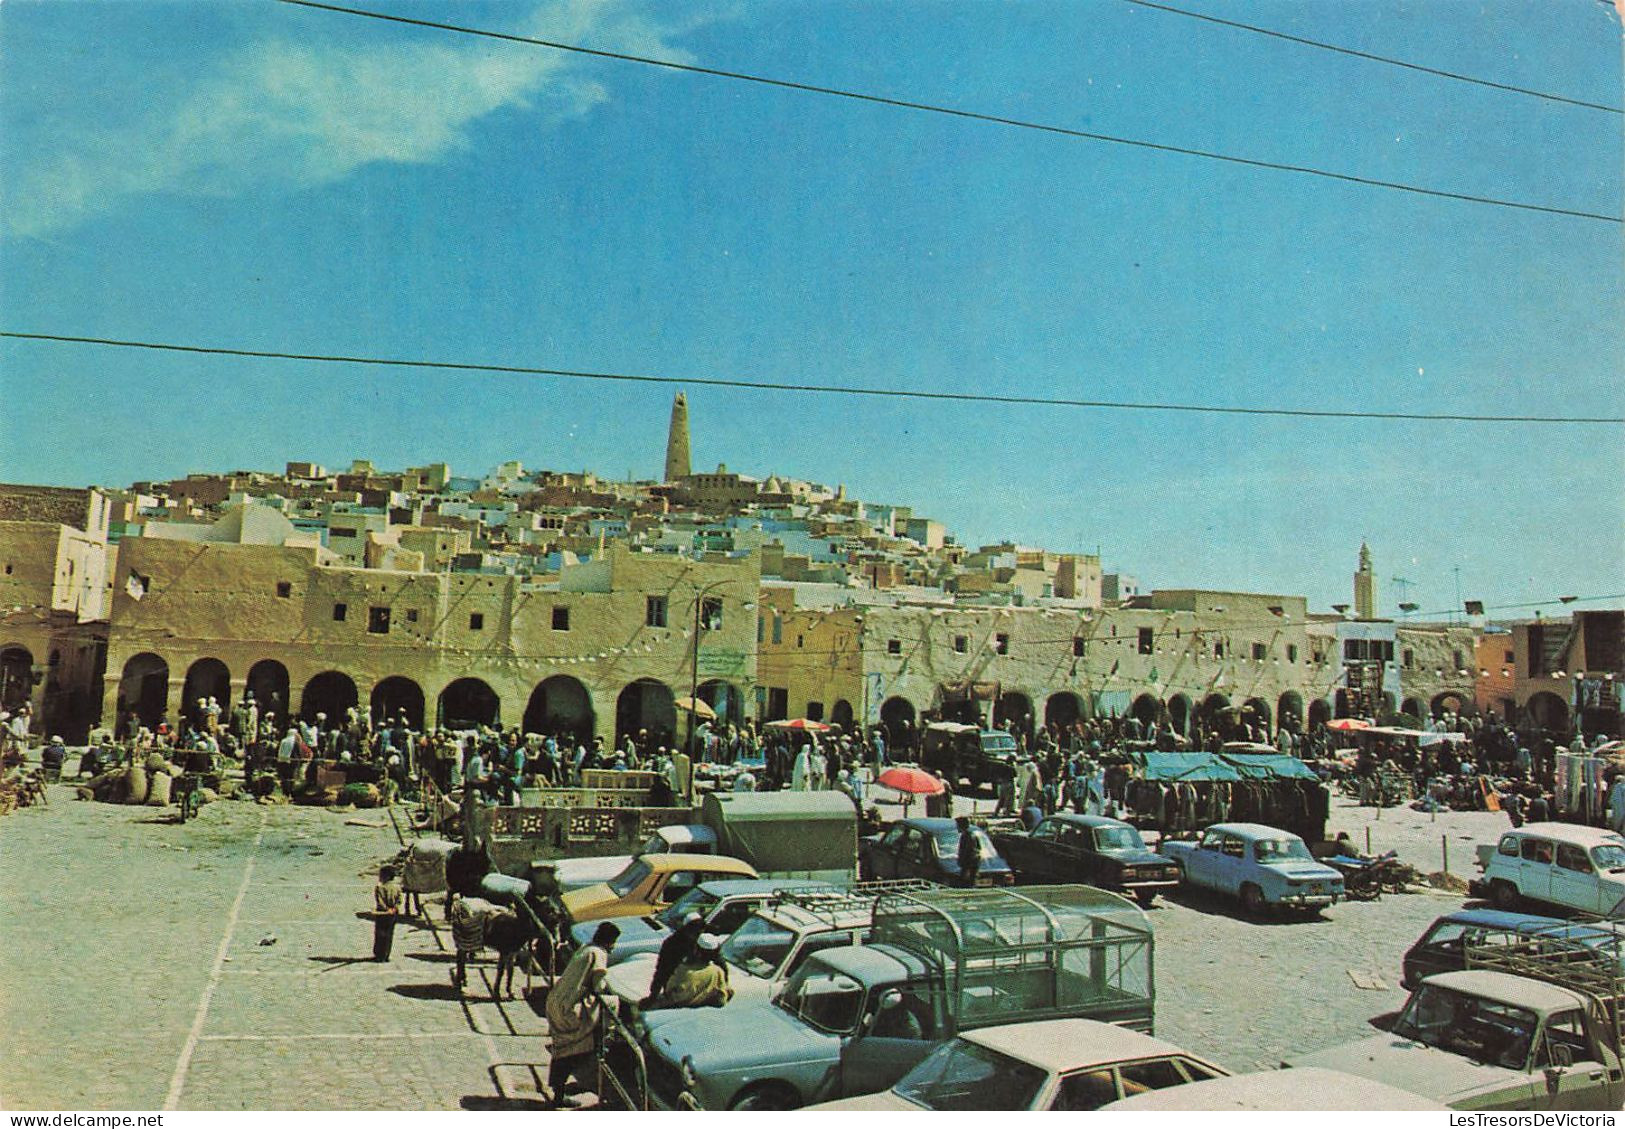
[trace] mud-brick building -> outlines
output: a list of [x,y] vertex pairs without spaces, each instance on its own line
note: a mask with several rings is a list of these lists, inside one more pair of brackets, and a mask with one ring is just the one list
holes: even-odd
[[353,568],[328,550],[292,539],[284,544],[195,543],[136,537],[119,544],[102,703],[104,719],[132,709],[149,725],[164,714],[174,721],[211,696],[224,706],[251,692],[263,711],[336,720],[356,706],[379,718],[404,712],[413,727],[494,724],[612,739],[642,729],[667,738],[680,734],[675,701],[695,691],[726,717],[741,719],[755,685],[755,605],[761,576],[755,558],[696,560],[609,547],[603,556],[542,579],[505,573],[401,571]]

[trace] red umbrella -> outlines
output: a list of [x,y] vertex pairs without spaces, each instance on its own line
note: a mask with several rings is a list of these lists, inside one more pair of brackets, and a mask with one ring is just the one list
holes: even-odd
[[888,768],[876,780],[877,784],[911,795],[937,795],[945,792],[945,785],[943,781],[930,773],[913,766],[902,765]]
[[1327,727],[1334,730],[1345,731],[1363,730],[1372,728],[1372,723],[1363,719],[1351,718],[1343,718],[1328,722]]
[[764,728],[792,730],[790,731],[827,732],[831,728],[828,724],[803,718],[775,721],[765,723]]

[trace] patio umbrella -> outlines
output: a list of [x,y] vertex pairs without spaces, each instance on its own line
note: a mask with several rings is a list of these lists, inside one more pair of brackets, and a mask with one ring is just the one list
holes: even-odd
[[1326,723],[1329,729],[1344,731],[1366,730],[1372,727],[1372,723],[1363,719],[1351,718],[1341,718]]
[[831,728],[828,724],[803,718],[774,721],[765,723],[764,728],[821,733],[826,732]]
[[693,699],[686,696],[675,699],[674,705],[676,709],[683,712],[691,713],[700,718],[710,720],[715,720],[717,716],[713,708],[705,700]]
[[910,795],[937,795],[945,792],[945,785],[942,780],[928,772],[913,766],[901,765],[889,768],[880,774],[875,782],[880,785]]

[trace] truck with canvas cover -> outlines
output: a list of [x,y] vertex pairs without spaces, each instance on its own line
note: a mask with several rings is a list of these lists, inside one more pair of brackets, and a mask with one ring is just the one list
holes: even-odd
[[808,958],[773,1001],[738,1001],[719,1009],[698,1009],[638,1033],[644,1103],[667,1108],[788,1108],[881,1090],[893,1084],[942,1040],[976,1027],[1073,1016],[1098,1019],[1150,1032],[1154,1013],[1153,935],[1145,912],[1118,895],[1079,885],[1049,887],[940,889],[885,894],[876,902],[871,943],[822,951]]

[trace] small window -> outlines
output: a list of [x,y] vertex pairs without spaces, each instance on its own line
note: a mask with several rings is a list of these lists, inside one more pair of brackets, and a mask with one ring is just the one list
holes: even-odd
[[483,613],[478,612],[470,613],[469,622],[469,629],[473,631],[483,631],[484,619]]
[[1119,1067],[1125,1097],[1131,1097],[1137,1094],[1181,1084],[1185,1081],[1173,1062],[1166,1060],[1154,1060],[1146,1062],[1129,1064]]
[[553,631],[570,631],[570,609],[565,606],[554,606],[551,612],[551,625]]
[[346,621],[347,615],[347,604],[343,603],[334,603],[332,611],[332,617],[334,622],[342,622]]
[[388,634],[390,627],[391,610],[387,607],[369,607],[368,628],[369,633],[382,634]]
[[804,647],[804,636],[799,634],[796,637],[796,646],[798,649]]
[[1452,651],[1453,665],[1455,670],[1459,671],[1465,669],[1465,664],[1463,660],[1463,653],[1459,650]]
[[1558,867],[1571,871],[1582,873],[1592,873],[1593,868],[1584,850],[1578,847],[1567,844],[1558,844],[1556,854],[1556,862]]
[[1554,861],[1554,845],[1551,841],[1535,838],[1525,838],[1521,846],[1521,855],[1524,860],[1548,864]]
[[419,611],[416,609],[408,609],[404,615],[408,623],[417,623],[419,619]]
[[1152,654],[1154,649],[1154,629],[1149,627],[1138,628],[1138,653],[1143,654]]
[[1287,663],[1296,663],[1298,658],[1298,647],[1294,644],[1287,644],[1286,649]]
[[1251,656],[1254,661],[1264,661],[1267,657],[1267,648],[1266,644],[1256,642],[1251,645]]
[[646,601],[646,627],[663,628],[667,626],[667,598],[663,596],[647,596]]
[[1517,857],[1519,853],[1519,838],[1508,834],[1501,839],[1498,846],[1498,854],[1508,857]]
[[1405,669],[1414,669],[1415,665],[1415,657],[1413,649],[1407,648],[1402,651],[1402,664]]
[[954,649],[956,653],[966,653],[968,649],[968,637],[963,635],[956,635],[954,638]]
[[1063,1079],[1051,1109],[1055,1111],[1085,1111],[1096,1110],[1108,1103],[1116,1101],[1119,1097],[1113,1072],[1107,1068],[1068,1076]]
[[995,635],[995,652],[1003,656],[1009,654],[1010,639],[1008,634],[1001,633]]
[[[1504,663],[1511,664],[1515,662],[1515,653],[1511,650],[1506,650],[1504,653]],[[8,565],[7,570],[9,574],[10,569]]]
[[702,600],[700,610],[700,625],[702,631],[716,631],[722,627],[723,619],[723,602],[720,598],[708,597]]
[[1225,654],[1225,645],[1223,641],[1215,641],[1213,648],[1213,657],[1216,659],[1222,659]]
[[824,703],[816,701],[809,701],[806,706],[805,716],[808,720],[815,721],[822,721],[824,716]]
[[891,655],[900,655],[902,651],[901,639],[889,639],[887,642],[887,653]]
[[783,640],[783,622],[782,617],[779,613],[775,612],[772,619],[772,625],[771,640],[773,644],[782,644]]
[[1074,657],[1085,657],[1086,653],[1086,641],[1085,637],[1079,636],[1075,636],[1072,641],[1072,653]]
[[279,598],[287,598],[291,597],[292,589],[292,582],[280,581],[276,583],[276,593]]

